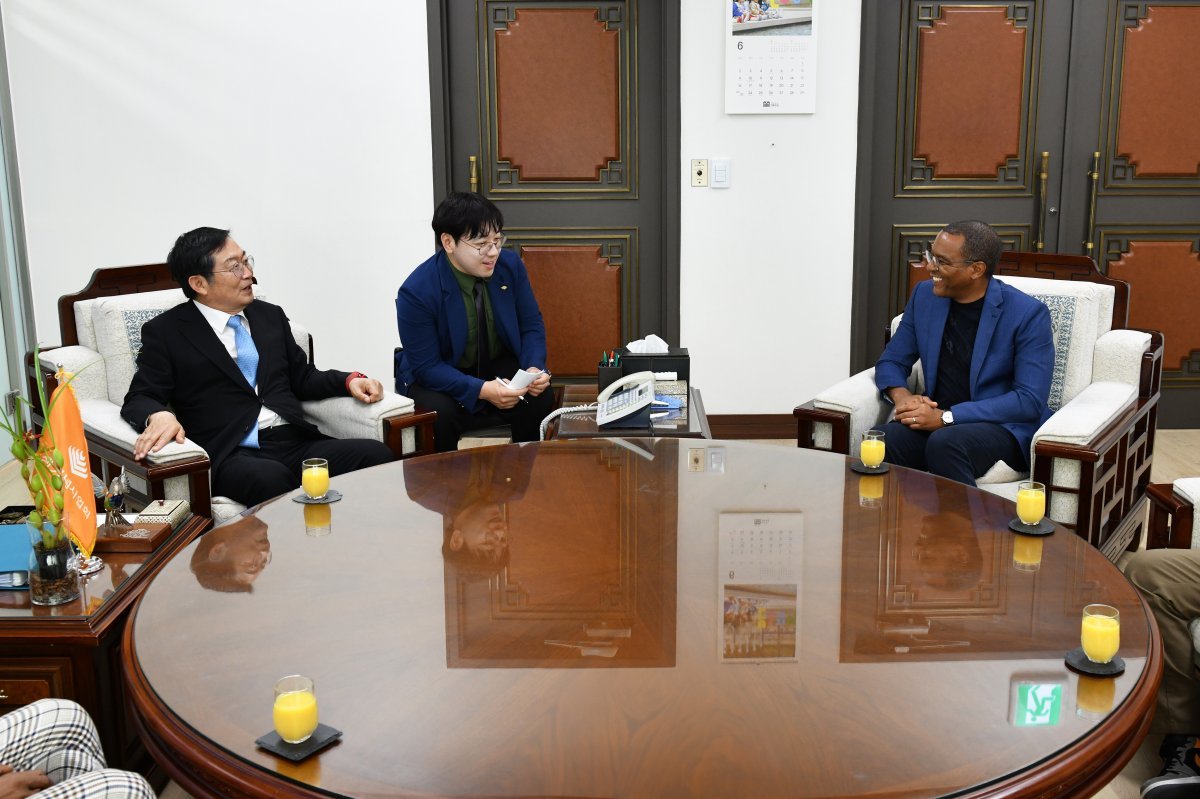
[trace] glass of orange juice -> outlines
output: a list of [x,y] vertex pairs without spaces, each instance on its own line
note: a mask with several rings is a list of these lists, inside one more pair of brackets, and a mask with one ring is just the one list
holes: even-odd
[[310,499],[319,500],[325,499],[328,492],[330,482],[328,464],[327,460],[322,458],[312,458],[302,461],[302,486],[305,493]]
[[1090,604],[1083,609],[1081,633],[1081,644],[1085,656],[1094,663],[1105,664],[1110,663],[1119,650],[1120,636],[1119,613],[1115,607],[1101,604]]
[[292,675],[276,680],[274,692],[273,721],[275,730],[282,740],[291,744],[297,744],[306,741],[316,729],[318,722],[318,709],[314,683],[311,678],[301,675]]
[[1032,481],[1026,481],[1019,484],[1016,501],[1017,507],[1017,515],[1023,524],[1032,526],[1040,523],[1045,515],[1046,498],[1044,484]]
[[860,458],[865,467],[874,469],[879,467],[885,456],[885,435],[883,431],[874,430],[863,431],[860,447]]

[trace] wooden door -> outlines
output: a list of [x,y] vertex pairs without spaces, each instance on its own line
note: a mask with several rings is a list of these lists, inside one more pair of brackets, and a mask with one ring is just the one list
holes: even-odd
[[1200,202],[1200,2],[1077,2],[1073,27],[1072,69],[1068,123],[1077,134],[1067,136],[1067,169],[1063,177],[1063,205],[1060,223],[1064,248],[1093,256],[1102,272],[1131,284],[1129,326],[1161,330],[1164,335],[1164,374],[1158,424],[1161,428],[1200,427]]
[[643,0],[429,0],[434,93],[435,189],[439,197],[452,190],[476,190],[495,201],[504,214],[511,247],[524,259],[546,323],[549,349],[548,367],[559,377],[594,377],[599,354],[652,332],[678,341],[678,145],[678,2],[648,3]]
[[884,345],[879,331],[902,308],[913,283],[925,276],[916,266],[921,250],[946,222],[973,217],[992,223],[1010,249],[1091,254],[1103,272],[1132,283],[1130,325],[1162,330],[1169,339],[1160,425],[1166,427],[1200,426],[1200,317],[1187,307],[1200,288],[1200,202],[1200,128],[1194,118],[1200,87],[1200,3],[1061,0],[920,2],[865,4],[859,165],[861,193],[855,252],[854,368],[872,365]]

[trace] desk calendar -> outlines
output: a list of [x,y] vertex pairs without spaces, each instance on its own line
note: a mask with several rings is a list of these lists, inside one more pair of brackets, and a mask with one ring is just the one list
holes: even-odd
[[813,18],[814,6],[818,0],[724,0],[727,18],[725,109],[726,114],[758,113],[767,114],[811,113],[815,112],[816,36]]
[[762,513],[722,513],[719,517],[718,585],[721,610],[719,617],[719,656],[723,662],[752,662],[796,660],[798,628],[798,601],[801,578],[802,514],[798,512],[766,512]]

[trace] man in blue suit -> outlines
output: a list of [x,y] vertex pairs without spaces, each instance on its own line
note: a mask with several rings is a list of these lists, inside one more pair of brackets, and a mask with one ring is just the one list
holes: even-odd
[[[931,279],[918,284],[905,309],[901,323],[876,365],[875,382],[885,398],[895,406],[894,420],[877,429],[885,430],[887,462],[927,471],[971,485],[1001,459],[1018,472],[1028,470],[1032,436],[1051,414],[1047,403],[1055,358],[1049,311],[1043,303],[992,277],[1001,252],[1001,240],[990,226],[976,220],[949,224],[938,234],[923,260]],[[912,394],[906,384],[916,359],[922,362],[926,386],[925,395]]]
[[[396,390],[437,413],[434,443],[438,452],[456,450],[462,432],[509,423],[514,441],[537,441],[541,421],[551,412],[553,404],[549,373],[544,371],[547,354],[545,327],[523,263],[514,252],[504,249],[503,216],[496,206],[478,193],[452,193],[437,207],[431,224],[442,249],[412,272],[399,289],[396,301],[398,330],[403,348],[396,356]],[[520,369],[536,375],[526,388],[511,387],[508,381]]]

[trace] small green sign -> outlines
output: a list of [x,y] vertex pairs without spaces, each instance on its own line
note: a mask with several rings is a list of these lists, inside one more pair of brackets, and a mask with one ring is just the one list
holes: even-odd
[[1062,706],[1063,688],[1061,683],[1020,683],[1018,687],[1015,712],[1015,726],[1051,726],[1058,725]]

